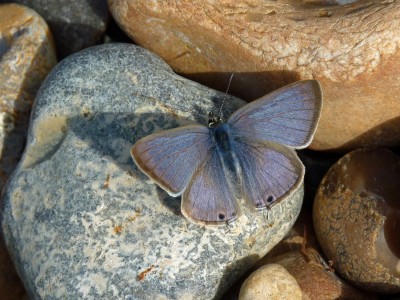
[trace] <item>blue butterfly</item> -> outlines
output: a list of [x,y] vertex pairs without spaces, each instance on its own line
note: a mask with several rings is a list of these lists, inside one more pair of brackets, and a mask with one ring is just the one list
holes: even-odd
[[213,224],[223,224],[236,219],[238,215],[238,199],[244,198],[258,210],[269,208],[283,200],[299,187],[304,177],[305,168],[293,149],[306,148],[311,143],[319,118],[322,105],[322,91],[317,80],[305,80],[288,85],[242,107],[232,114],[225,124],[219,116],[210,113],[209,126],[195,124],[155,133],[141,139],[132,146],[131,153],[134,161],[144,173],[171,196],[182,196],[181,207],[182,214],[188,219],[196,223]]

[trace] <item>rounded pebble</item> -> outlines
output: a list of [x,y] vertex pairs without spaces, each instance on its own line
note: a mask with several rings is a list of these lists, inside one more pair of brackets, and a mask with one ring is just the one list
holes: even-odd
[[328,172],[322,181],[315,198],[313,210],[313,217],[316,234],[322,248],[328,259],[332,261],[335,269],[344,277],[355,285],[367,290],[382,293],[393,293],[400,292],[400,241],[399,237],[400,225],[400,158],[391,151],[384,149],[360,149],[347,154],[336,163]]
[[253,272],[245,281],[242,286],[240,291],[239,300],[263,300],[268,299],[273,300],[290,299],[294,300],[297,299],[302,300],[302,292],[296,280],[285,268],[278,264],[268,264]]

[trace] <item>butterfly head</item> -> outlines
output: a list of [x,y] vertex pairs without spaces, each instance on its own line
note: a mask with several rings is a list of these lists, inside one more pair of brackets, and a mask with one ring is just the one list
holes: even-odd
[[223,119],[218,115],[214,114],[213,112],[209,112],[208,117],[208,127],[213,128],[217,127],[223,123],[224,123]]

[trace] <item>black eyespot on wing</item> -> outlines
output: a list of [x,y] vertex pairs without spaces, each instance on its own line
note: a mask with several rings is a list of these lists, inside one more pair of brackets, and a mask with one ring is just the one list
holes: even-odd
[[270,203],[274,200],[274,198],[271,194],[267,199],[267,203],[271,204]]
[[218,215],[218,216],[220,220],[224,220],[225,218],[225,214],[221,213]]
[[263,206],[261,202],[257,202],[256,205],[257,208],[261,208]]

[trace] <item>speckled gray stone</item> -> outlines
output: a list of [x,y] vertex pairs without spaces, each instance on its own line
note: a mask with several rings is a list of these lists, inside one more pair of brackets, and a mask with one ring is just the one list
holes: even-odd
[[[191,224],[180,214],[180,198],[169,197],[136,168],[130,156],[130,148],[135,141],[151,132],[197,121],[204,122],[200,115],[219,105],[225,94],[207,88],[178,76],[160,59],[144,49],[128,44],[109,44],[86,49],[67,58],[55,67],[40,89],[33,110],[26,149],[20,164],[8,183],[3,194],[2,227],[6,242],[21,277],[33,299],[206,299],[217,298],[261,257],[283,238],[295,221],[302,203],[303,186],[293,196],[273,207],[269,214],[243,209],[243,214],[230,226],[208,227]],[[233,111],[243,104],[238,99],[228,97],[226,107]],[[198,111],[195,118],[187,111]]]

